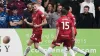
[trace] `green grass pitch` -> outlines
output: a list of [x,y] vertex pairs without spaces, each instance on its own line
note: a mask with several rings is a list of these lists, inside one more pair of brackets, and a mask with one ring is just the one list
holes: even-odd
[[[77,29],[78,33],[76,37],[76,45],[74,46],[76,46],[83,50],[87,52],[90,52],[90,56],[100,56],[100,52],[99,54],[100,50],[100,30],[98,29],[78,29],[78,31]],[[43,29],[42,39],[42,43],[41,41],[40,46],[41,46],[46,49],[50,46],[51,43],[53,38],[54,38],[55,34],[55,29]],[[17,32],[20,37],[20,39],[22,43],[23,49],[23,53],[26,48],[27,46],[27,41],[29,40],[32,33],[32,30],[30,29],[16,29]],[[52,53],[53,56],[63,56],[62,51],[62,44],[60,47],[56,47]],[[35,49],[34,48],[33,44],[31,50],[28,54],[28,56],[43,56],[40,52]],[[76,54],[76,56],[85,56],[79,53],[75,52]]]

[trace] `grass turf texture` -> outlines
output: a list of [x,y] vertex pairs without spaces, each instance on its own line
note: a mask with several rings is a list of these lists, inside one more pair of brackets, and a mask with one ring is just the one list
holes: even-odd
[[[76,39],[76,45],[74,46],[76,46],[85,51],[86,51],[90,52],[90,56],[99,56],[100,55],[99,51],[100,53],[100,43],[99,45],[100,41],[100,30],[98,29],[78,29],[78,31],[77,29],[78,33],[76,37],[77,41]],[[42,43],[41,41],[40,46],[41,46],[46,49],[49,47],[55,35],[55,31],[56,33],[55,29],[43,29],[42,39]],[[20,39],[22,43],[23,48],[23,52],[24,52],[27,46],[27,41],[29,40],[32,33],[32,30],[30,29],[16,29],[17,32],[20,37]],[[31,50],[28,54],[28,56],[44,56],[42,54],[35,49],[34,48],[33,44]],[[60,47],[56,47],[52,53],[53,56],[63,56],[62,51],[61,53],[62,49],[61,51],[62,47],[62,44]],[[76,52],[76,56],[84,56],[84,55],[77,53]]]

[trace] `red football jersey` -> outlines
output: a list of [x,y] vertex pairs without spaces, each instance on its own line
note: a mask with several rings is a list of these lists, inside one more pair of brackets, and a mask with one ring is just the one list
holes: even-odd
[[66,15],[69,17],[70,17],[70,18],[74,24],[74,27],[76,27],[76,20],[74,15],[70,12]]
[[[42,23],[42,21],[45,17],[43,13],[39,10],[37,12],[32,14],[33,25],[37,25],[36,24],[38,25]],[[35,28],[33,27],[34,32],[35,31],[42,30],[42,26]]]
[[76,25],[76,20],[74,15],[70,12],[66,15],[72,20],[72,21],[74,25],[75,36],[77,34]]
[[70,17],[65,16],[61,16],[57,21],[57,27],[59,27],[59,34],[57,35],[66,36],[64,37],[69,37],[69,39],[72,35],[72,27],[74,27],[74,25],[70,19],[68,18]]

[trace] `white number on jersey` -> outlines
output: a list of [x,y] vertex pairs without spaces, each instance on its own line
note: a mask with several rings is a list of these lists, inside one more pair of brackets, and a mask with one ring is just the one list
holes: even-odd
[[[63,25],[63,29],[68,30],[69,28],[69,22],[61,22]],[[67,26],[67,27],[66,28],[66,26]]]

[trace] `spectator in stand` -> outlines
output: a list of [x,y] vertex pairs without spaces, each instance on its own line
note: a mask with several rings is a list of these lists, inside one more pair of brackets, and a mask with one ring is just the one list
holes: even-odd
[[44,8],[41,4],[42,4],[42,0],[38,0],[36,1],[38,5],[38,9],[43,13],[45,13],[45,9]]
[[94,3],[94,0],[92,0],[90,1]]
[[98,26],[100,29],[100,0],[94,0],[95,7],[96,11],[96,15],[95,19],[97,24],[97,28]]
[[31,0],[32,2],[36,2],[36,0]]
[[[80,13],[80,5],[83,1],[84,3],[84,0],[63,0],[62,3],[62,4],[64,7],[69,6],[72,8],[72,12],[74,15],[76,19],[76,23],[78,23],[78,21]],[[77,24],[76,25],[78,28]]]
[[[27,4],[27,9],[25,10],[24,11],[23,19],[27,19],[28,22],[32,23],[32,11],[33,13],[32,7],[32,3],[28,3],[30,4]],[[29,25],[24,22],[23,25],[24,28],[31,28],[33,27]]]
[[23,12],[26,6],[25,6],[24,2],[23,2],[20,0],[13,0],[9,3],[8,3],[7,7],[10,11],[9,12],[10,16],[12,14],[11,9],[13,6],[16,6],[18,10],[18,14],[21,15],[23,15]]
[[26,5],[33,2],[31,1],[33,0],[23,0],[23,1],[25,4]]
[[47,8],[48,4],[51,3],[55,6],[54,7],[53,11],[56,11],[57,5],[57,0],[46,0],[44,3],[44,7]]
[[54,12],[53,9],[53,4],[49,3],[46,10],[46,14],[47,24],[42,27],[46,28],[50,28],[50,25],[49,25],[51,21],[51,18],[50,17],[53,12]]
[[93,15],[95,18],[95,7],[93,3],[92,4],[91,0],[85,0],[81,5],[80,13],[83,13],[84,11],[84,6],[89,6],[90,7],[89,12],[94,14]]
[[22,22],[23,24],[22,20],[22,16],[18,15],[18,10],[16,6],[13,6],[12,9],[12,13],[14,13],[10,16],[9,17],[9,23],[11,28],[21,28]]
[[9,9],[7,9],[7,4],[11,1],[9,0],[4,0],[3,2],[4,8],[4,12],[5,10],[8,14]]
[[89,10],[90,9],[89,6],[85,6],[84,8],[84,12],[80,14],[79,24],[79,28],[93,28],[94,22],[94,20],[93,13],[90,13]]
[[0,0],[0,4],[3,4],[3,0]]
[[5,10],[4,12],[4,8],[3,4],[0,4],[0,28],[8,28],[8,22],[9,18],[8,20],[8,14],[7,14]]
[[7,4],[7,7],[9,11],[8,12],[9,16],[10,15],[12,14],[11,9],[13,6],[16,6],[16,0],[13,0]]
[[61,11],[63,7],[60,5],[57,7],[57,12],[52,13],[50,17],[50,25],[49,23],[50,27],[51,28],[55,28],[56,26],[56,21],[61,15]]
[[18,8],[18,13],[19,15],[23,15],[23,12],[26,7],[24,3],[25,2],[20,1],[22,0],[17,0],[16,4],[17,10]]

